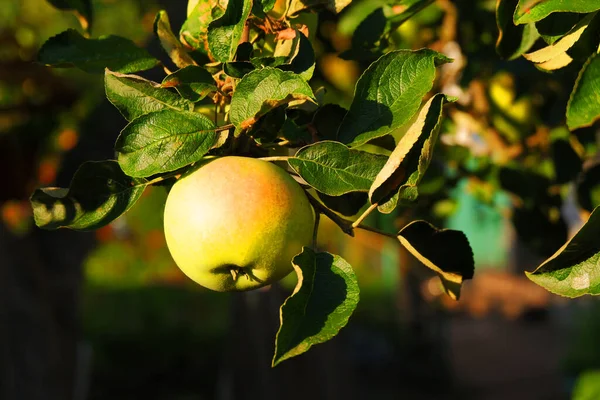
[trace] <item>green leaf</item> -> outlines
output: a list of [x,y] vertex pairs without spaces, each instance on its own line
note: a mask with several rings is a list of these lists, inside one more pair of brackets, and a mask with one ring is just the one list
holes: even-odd
[[520,56],[531,48],[539,36],[534,24],[530,23],[525,25],[514,25],[512,19],[518,0],[498,0],[496,8],[496,20],[499,33],[496,45],[496,50],[499,55],[505,59],[512,60]]
[[215,60],[222,62],[232,61],[243,33],[246,21],[252,8],[252,0],[229,0],[224,14],[218,19],[211,22],[208,27],[208,45],[211,53]]
[[520,0],[513,16],[513,20],[515,24],[522,24],[539,21],[546,17],[552,13],[557,12],[587,13],[596,11],[600,9],[600,3],[596,0]]
[[551,45],[528,54],[524,54],[524,57],[530,61],[536,63],[539,68],[546,70],[553,70],[561,68],[569,64],[573,59],[566,53],[580,38],[597,13],[591,13],[581,20],[562,38]]
[[315,101],[313,92],[307,82],[297,75],[274,68],[267,67],[262,69],[253,71],[245,75],[236,86],[236,90],[231,100],[230,117],[231,122],[238,128],[244,129],[251,125],[261,116],[271,109],[294,100],[309,99]]
[[78,18],[81,25],[84,30],[88,31],[91,27],[93,12],[92,4],[91,0],[48,0],[48,2],[58,9],[63,10],[67,10],[74,11]]
[[338,142],[330,141],[322,141],[302,148],[298,151],[294,157],[288,159],[289,165],[312,187],[322,193],[332,196],[339,196],[350,192],[361,191],[365,192],[369,190],[376,176],[386,163],[387,157],[352,149]]
[[193,111],[193,104],[167,89],[161,88],[159,84],[135,75],[126,75],[106,70],[105,75],[105,89],[108,100],[115,106],[128,121],[132,121],[142,115],[165,109],[169,109],[177,111]]
[[224,63],[223,71],[229,76],[239,79],[243,78],[247,74],[255,69],[254,65],[250,62],[246,61],[235,61],[231,62]]
[[182,97],[193,102],[196,102],[201,100],[211,93],[217,91],[217,88],[214,80],[211,74],[203,68],[198,66],[187,66],[165,77],[162,82],[161,87],[174,87]]
[[276,0],[253,0],[252,14],[256,15],[262,18],[263,18],[265,14],[272,10],[276,2]]
[[594,400],[600,398],[600,370],[589,370],[584,372],[579,375],[575,383],[571,400]]
[[41,228],[51,230],[63,227],[78,230],[90,230],[97,229],[109,223],[124,213],[139,199],[146,185],[146,180],[132,178],[124,174],[116,161],[109,160],[98,162],[86,162],[82,164],[75,174],[68,189],[62,188],[47,188],[37,189],[30,198],[36,225]]
[[182,43],[186,44],[193,49],[208,54],[208,48],[207,37],[209,24],[215,19],[224,14],[224,8],[219,0],[202,0],[188,3],[188,16],[181,28],[180,33],[180,39]]
[[398,234],[398,239],[403,246],[424,265],[437,273],[441,280],[448,295],[455,300],[459,299],[461,286],[464,280],[472,278],[474,273],[474,260],[472,251],[467,238],[462,231],[446,229],[439,229],[425,221],[414,221],[403,228]]
[[289,4],[287,14],[289,16],[293,16],[299,13],[304,10],[312,9],[325,8],[335,13],[339,13],[347,6],[353,1],[351,0],[289,0]]
[[76,67],[84,71],[92,73],[103,73],[105,68],[123,73],[128,73],[150,69],[158,65],[159,61],[154,58],[145,50],[138,47],[128,39],[114,35],[104,36],[97,39],[87,39],[73,29],[68,30],[48,39],[41,48],[38,54],[38,61],[46,65],[57,67]]
[[553,293],[563,296],[573,298],[587,294],[596,295],[600,294],[600,239],[600,206],[592,212],[588,220],[578,232],[551,257],[532,272],[526,274],[529,279]]
[[134,177],[145,177],[178,169],[201,159],[213,146],[218,138],[218,134],[212,121],[199,113],[189,112],[177,112],[169,110],[163,110],[143,115],[126,126],[117,139],[114,150],[118,153],[118,161],[125,173]]
[[585,63],[579,74],[568,102],[566,115],[568,128],[572,130],[592,125],[596,121],[600,118],[600,54],[593,54]]
[[[398,201],[414,202],[418,195],[417,186],[425,174],[433,155],[433,149],[436,143],[441,125],[443,104],[448,101],[445,95],[437,94],[424,105],[417,119],[400,140],[383,168],[378,174],[369,190],[369,198],[372,204],[381,204],[380,211],[388,213],[394,209]],[[393,197],[398,193],[399,197]]]
[[183,68],[190,65],[195,65],[196,63],[188,53],[179,40],[173,33],[171,27],[168,15],[165,10],[161,10],[156,15],[154,23],[154,31],[160,42],[162,47],[169,56],[175,65],[179,68]]
[[318,192],[317,195],[326,207],[343,215],[349,217],[355,216],[366,204],[368,201],[368,197],[367,193],[361,192],[352,192],[339,196],[331,196]]
[[314,252],[311,248],[306,248],[291,261],[298,276],[298,283],[292,295],[285,301],[280,310],[280,327],[277,333],[275,350],[272,365],[275,366],[283,361],[301,354],[307,351],[314,345],[328,341],[336,335],[347,323],[359,300],[359,288],[357,280],[351,266],[339,256],[324,252]]
[[406,123],[418,110],[422,98],[432,87],[435,76],[435,68],[437,64],[449,62],[448,58],[441,54],[428,49],[414,51],[400,50],[391,52],[381,57],[366,70],[357,82],[353,101],[339,129],[338,138],[351,147],[356,147],[373,139],[390,133]]

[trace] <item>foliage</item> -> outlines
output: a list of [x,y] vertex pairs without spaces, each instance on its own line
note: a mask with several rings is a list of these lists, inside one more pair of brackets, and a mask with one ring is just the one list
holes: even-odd
[[[91,11],[86,2],[51,2],[62,9],[72,9],[84,17],[84,35],[72,28],[49,39],[38,52],[38,62],[55,67],[75,67],[90,73],[103,73],[106,96],[128,121],[115,143],[116,161],[83,164],[68,188],[39,188],[31,198],[37,225],[43,228],[97,229],[129,210],[147,186],[166,184],[212,157],[238,155],[287,162],[287,170],[301,181],[316,212],[331,219],[350,237],[360,228],[392,237],[439,277],[447,293],[457,300],[464,280],[473,278],[474,262],[469,242],[462,232],[439,228],[424,220],[407,221],[394,233],[377,229],[365,222],[372,212],[416,215],[432,198],[442,202],[445,185],[451,188],[462,175],[480,183],[481,199],[491,199],[496,191],[511,192],[514,202],[513,223],[530,246],[545,256],[554,255],[527,276],[552,291],[572,297],[597,292],[600,218],[592,209],[597,206],[597,168],[585,161],[595,156],[597,144],[583,138],[600,117],[598,41],[600,21],[597,0],[557,1],[500,0],[496,3],[497,55],[513,60],[521,56],[540,70],[574,72],[570,99],[562,106],[559,120],[537,127],[538,111],[551,105],[538,101],[554,86],[540,84],[538,97],[518,96],[513,76],[501,73],[484,77],[483,61],[457,50],[457,32],[443,25],[438,42],[427,42],[428,48],[409,50],[405,28],[418,18],[425,27],[457,14],[450,1],[437,4],[429,0],[392,0],[372,2],[287,0],[283,1],[203,0],[189,2],[187,17],[176,36],[165,10],[157,12],[152,29],[169,60],[159,60],[126,38],[114,35],[90,38]],[[339,256],[320,251],[315,244],[291,260],[299,279],[293,294],[281,305],[281,326],[277,336],[273,366],[333,337],[347,323],[358,302],[359,289],[352,267]],[[336,102],[319,86],[323,77],[314,73],[318,60],[315,32],[329,13],[341,13],[340,24],[355,27],[354,35],[340,56],[366,66],[349,98]],[[556,251],[567,239],[567,227],[559,212],[570,186],[577,186],[578,198],[589,220],[572,239]],[[167,74],[160,83],[136,74],[161,65]],[[462,74],[474,82],[468,93],[459,86]],[[432,184],[431,167],[442,165],[438,184]],[[335,68],[331,80],[345,72]]]

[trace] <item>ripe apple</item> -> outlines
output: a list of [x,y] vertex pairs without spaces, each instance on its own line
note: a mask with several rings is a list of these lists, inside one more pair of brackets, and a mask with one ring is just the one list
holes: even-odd
[[164,214],[164,227],[167,245],[178,267],[189,277],[200,285],[216,291],[239,291],[250,290],[265,286],[283,278],[293,270],[291,259],[311,243],[314,224],[314,212],[302,188],[285,170],[269,162],[246,157],[228,156],[213,160],[179,179],[173,186],[167,198]]

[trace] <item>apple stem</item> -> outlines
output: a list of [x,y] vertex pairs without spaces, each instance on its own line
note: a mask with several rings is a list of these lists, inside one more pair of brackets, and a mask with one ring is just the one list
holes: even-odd
[[315,220],[313,233],[312,246],[315,251],[317,248],[317,242],[318,230],[320,219],[320,214],[315,208]]

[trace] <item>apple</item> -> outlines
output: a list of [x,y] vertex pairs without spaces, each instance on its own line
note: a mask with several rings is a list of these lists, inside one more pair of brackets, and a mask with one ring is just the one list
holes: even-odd
[[242,291],[260,288],[282,279],[293,270],[291,259],[301,252],[303,247],[311,244],[314,225],[314,211],[302,188],[285,170],[269,162],[248,157],[228,156],[210,161],[179,179],[170,190],[164,210],[164,227],[167,246],[178,267],[190,278],[202,286],[217,291]]

